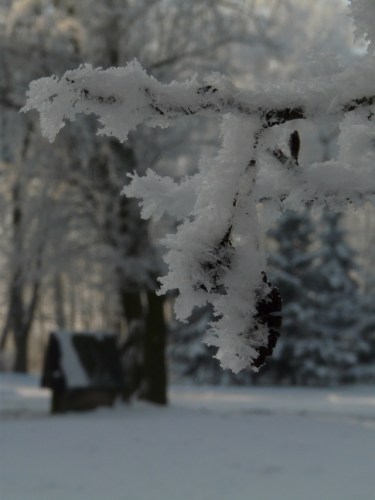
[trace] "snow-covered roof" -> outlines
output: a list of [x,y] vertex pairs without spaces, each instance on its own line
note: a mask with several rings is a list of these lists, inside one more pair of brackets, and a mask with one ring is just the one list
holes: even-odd
[[[65,386],[72,389],[95,387],[106,387],[110,388],[119,383],[121,376],[119,358],[116,347],[115,336],[116,335],[104,332],[80,332],[58,331],[51,334],[50,344],[46,354],[46,358],[50,357],[45,364],[45,381],[42,385],[54,386],[54,380],[59,378],[64,380]],[[57,342],[57,349],[51,349],[52,342]]]
[[53,335],[58,339],[61,351],[61,368],[65,376],[67,385],[70,387],[89,387],[90,383],[86,372],[83,367],[79,358],[77,352],[72,343],[73,336],[71,332],[58,331]]

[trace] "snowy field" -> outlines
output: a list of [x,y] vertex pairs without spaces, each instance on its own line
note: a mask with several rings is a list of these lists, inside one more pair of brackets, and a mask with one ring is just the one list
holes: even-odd
[[256,388],[237,389],[173,387],[170,394],[171,404],[168,408],[160,408],[141,403],[128,407],[120,405],[111,410],[103,409],[89,413],[52,417],[48,415],[49,394],[36,388],[37,379],[2,375],[0,379],[0,500],[279,500],[375,500],[375,387],[333,389],[329,390]]

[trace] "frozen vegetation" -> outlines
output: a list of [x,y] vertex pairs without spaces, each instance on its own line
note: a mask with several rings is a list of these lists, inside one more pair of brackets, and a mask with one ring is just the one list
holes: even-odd
[[[292,80],[260,83],[247,90],[238,89],[224,76],[213,74],[203,79],[194,77],[182,82],[161,83],[146,72],[136,60],[121,68],[97,69],[88,64],[66,72],[61,78],[47,77],[31,83],[24,111],[39,110],[43,134],[52,141],[67,122],[75,120],[78,114],[95,114],[100,124],[99,133],[125,141],[129,133],[141,125],[166,128],[182,117],[204,116],[222,118],[222,147],[214,158],[201,158],[197,173],[177,183],[170,177],[163,178],[150,171],[143,177],[133,176],[130,185],[123,190],[126,195],[140,199],[144,217],[159,216],[168,211],[178,222],[176,231],[165,238],[167,275],[161,278],[161,293],[178,289],[179,295],[175,303],[176,316],[183,322],[190,316],[194,308],[212,304],[214,319],[204,341],[218,348],[216,356],[224,367],[236,373],[250,366],[256,371],[275,346],[277,333],[271,329],[265,314],[260,311],[265,304],[271,302],[272,287],[265,277],[266,261],[262,237],[278,212],[287,209],[298,209],[307,204],[336,210],[348,203],[360,204],[374,199],[375,187],[373,137],[374,92],[373,83],[375,75],[372,33],[368,21],[374,10],[369,1],[357,0],[351,3],[357,36],[363,36],[369,41],[367,55],[354,63],[341,63],[336,56],[323,57],[299,76]],[[338,152],[335,158],[303,165],[299,163],[300,139],[298,128],[300,120],[313,123],[332,122],[338,129]],[[260,224],[258,214],[259,203],[266,207],[268,215]],[[289,130],[289,140],[281,146],[286,125],[290,123],[297,130]]]

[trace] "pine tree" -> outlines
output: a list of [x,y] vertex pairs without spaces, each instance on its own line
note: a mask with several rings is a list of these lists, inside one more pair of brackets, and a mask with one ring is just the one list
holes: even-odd
[[310,248],[314,232],[314,227],[309,210],[303,212],[287,211],[281,216],[276,227],[269,232],[269,236],[277,245],[275,251],[270,254],[270,264],[273,269],[271,275],[272,284],[279,288],[283,302],[282,316],[283,322],[278,346],[275,351],[274,357],[262,371],[259,377],[278,383],[288,383],[295,384],[304,382],[303,375],[311,334],[310,329],[311,319],[313,315],[313,307],[308,286],[314,255]]
[[342,214],[325,209],[322,216],[322,230],[320,234],[321,247],[312,278],[315,291],[314,299],[316,310],[314,320],[310,326],[315,335],[310,344],[311,349],[309,363],[306,371],[310,381],[316,384],[329,385],[354,381],[354,370],[358,361],[358,348],[359,344],[358,329],[359,314],[358,291],[358,285],[352,275],[356,267],[354,259],[356,255],[345,239],[345,231],[341,225]]
[[366,285],[364,290],[361,295],[360,306],[360,312],[361,314],[359,328],[358,359],[358,365],[354,370],[356,379],[363,382],[375,381],[375,295],[375,274],[369,274],[371,275],[366,277]]

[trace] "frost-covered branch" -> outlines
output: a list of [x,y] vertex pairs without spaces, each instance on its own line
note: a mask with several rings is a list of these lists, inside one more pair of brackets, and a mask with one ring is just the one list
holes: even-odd
[[[366,61],[359,67],[354,67],[343,71],[327,83],[321,78],[312,79],[303,83],[296,81],[256,88],[250,92],[238,89],[225,78],[214,74],[201,82],[196,78],[187,81],[163,84],[147,74],[135,60],[123,68],[93,69],[89,64],[72,71],[68,71],[59,79],[55,77],[43,78],[31,83],[27,103],[23,111],[36,109],[40,112],[43,132],[51,141],[64,125],[66,120],[74,120],[78,113],[96,114],[103,127],[99,133],[114,136],[121,140],[126,140],[128,133],[142,123],[152,126],[167,127],[176,119],[186,116],[199,115],[212,116],[230,113],[240,116],[257,116],[261,121],[263,127],[268,128],[290,121],[312,117],[332,115],[349,112],[364,106],[371,106],[375,103],[374,89],[372,83],[375,77],[375,69]],[[364,77],[357,79],[359,70]]]
[[[140,198],[143,217],[160,216],[164,213],[172,215],[180,222],[175,233],[166,237],[168,274],[161,279],[161,293],[176,289],[181,293],[175,303],[176,316],[184,321],[195,308],[209,303],[213,306],[215,319],[206,341],[218,347],[217,357],[223,366],[236,372],[246,367],[258,368],[272,351],[278,337],[280,299],[265,275],[266,261],[262,246],[264,228],[260,227],[257,210],[258,203],[276,204],[278,208],[293,208],[312,202],[319,205],[372,200],[375,192],[375,166],[372,125],[375,71],[372,59],[366,58],[356,66],[343,70],[332,76],[256,87],[249,91],[240,90],[222,76],[213,75],[202,81],[195,78],[184,82],[160,83],[144,71],[137,62],[129,63],[125,68],[95,69],[85,65],[60,77],[45,78],[31,84],[24,112],[36,108],[40,113],[43,132],[51,141],[67,121],[72,121],[80,113],[96,115],[102,127],[99,132],[125,141],[128,133],[142,123],[152,126],[168,127],[177,119],[187,116],[224,116],[222,147],[215,158],[201,160],[197,174],[178,183],[171,178],[163,178],[150,171],[143,177],[134,174],[124,192],[129,196]],[[303,165],[299,157],[300,137],[296,129],[289,138],[289,153],[270,142],[269,131],[288,122],[328,117],[336,121],[340,129],[338,158],[327,162]]]

